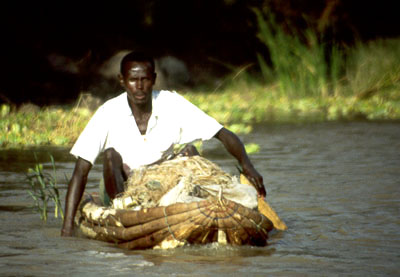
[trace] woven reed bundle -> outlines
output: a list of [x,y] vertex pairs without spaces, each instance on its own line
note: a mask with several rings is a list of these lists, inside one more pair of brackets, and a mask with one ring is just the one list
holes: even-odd
[[264,216],[256,211],[245,207],[235,202],[224,199],[213,199],[190,203],[179,203],[168,206],[145,209],[139,211],[114,209],[110,207],[106,208],[99,205],[92,199],[84,200],[80,206],[79,223],[80,228],[85,235],[92,238],[105,241],[114,242],[120,247],[128,249],[143,249],[156,247],[167,248],[180,246],[186,244],[203,244],[215,242],[222,244],[266,246],[268,233],[273,227],[271,222]]
[[159,164],[148,166],[134,171],[126,183],[125,191],[120,198],[125,198],[129,197],[133,204],[132,206],[139,205],[143,208],[156,207],[159,203],[160,198],[178,184],[181,179],[185,177],[185,183],[192,186],[199,185],[197,186],[218,185],[224,186],[232,184],[232,176],[222,170],[219,166],[205,158],[198,156],[186,157],[178,156],[177,158],[163,162]]

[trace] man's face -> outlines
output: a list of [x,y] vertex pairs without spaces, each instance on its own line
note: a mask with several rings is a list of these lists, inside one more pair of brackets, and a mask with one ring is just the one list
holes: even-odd
[[124,66],[122,74],[120,76],[120,81],[127,91],[130,102],[137,105],[142,105],[151,101],[151,96],[152,88],[154,84],[155,80],[155,74],[151,65],[149,62],[127,62]]

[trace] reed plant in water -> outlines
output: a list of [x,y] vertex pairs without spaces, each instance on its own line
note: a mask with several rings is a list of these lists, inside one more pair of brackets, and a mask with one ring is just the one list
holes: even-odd
[[35,207],[39,213],[42,220],[46,222],[48,218],[49,204],[48,205],[49,200],[52,200],[54,204],[54,214],[55,218],[61,217],[63,220],[64,216],[61,204],[59,191],[57,183],[56,174],[56,169],[54,159],[52,155],[50,155],[51,162],[53,170],[52,174],[47,173],[43,171],[43,164],[38,163],[34,167],[28,169],[27,179],[29,182],[30,188],[29,195],[33,198]]

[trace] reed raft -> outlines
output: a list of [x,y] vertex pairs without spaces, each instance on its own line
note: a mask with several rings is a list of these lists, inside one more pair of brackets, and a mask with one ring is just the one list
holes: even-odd
[[138,211],[108,208],[101,206],[94,199],[87,198],[80,206],[79,226],[82,232],[88,237],[99,240],[116,243],[119,247],[129,249],[142,249],[158,247],[163,248],[168,248],[180,246],[187,244],[203,244],[217,242],[221,244],[244,245],[264,246],[267,244],[268,232],[272,230],[273,226],[270,220],[258,212],[226,199],[211,199],[198,202],[186,203],[178,203],[163,207],[146,208]]
[[[211,185],[218,185],[222,188],[232,187],[232,177],[210,161],[200,156],[182,157],[134,171],[128,180],[124,194],[114,200],[113,207],[104,207],[97,198],[89,195],[82,201],[77,218],[78,224],[83,234],[91,238],[115,243],[120,247],[128,249],[142,249],[158,247],[165,249],[190,244],[203,244],[216,242],[220,244],[266,246],[269,232],[273,229],[273,225],[269,219],[257,211],[225,198],[221,189],[219,194],[209,193],[202,195],[196,195],[197,200],[189,203],[177,203],[166,206],[159,206],[160,198],[184,180],[191,192],[197,187],[205,188]],[[123,203],[122,207],[117,203]]]

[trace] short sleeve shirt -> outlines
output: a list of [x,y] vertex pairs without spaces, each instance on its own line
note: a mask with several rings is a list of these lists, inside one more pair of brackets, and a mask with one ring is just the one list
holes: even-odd
[[152,112],[145,135],[141,134],[129,105],[126,92],[107,101],[94,114],[74,145],[70,152],[74,156],[83,158],[93,164],[100,153],[109,148],[114,148],[121,156],[124,162],[132,169],[158,161],[166,151],[170,150],[174,144],[190,143],[196,140],[207,140],[212,138],[223,126],[183,97],[175,92],[165,91],[152,91]]

